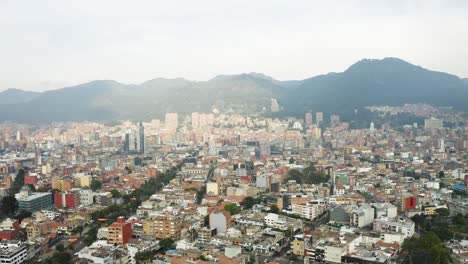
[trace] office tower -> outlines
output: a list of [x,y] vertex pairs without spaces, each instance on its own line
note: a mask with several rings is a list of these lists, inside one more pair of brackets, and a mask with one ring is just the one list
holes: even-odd
[[429,118],[431,119],[425,119],[425,123],[424,128],[427,129],[431,129],[442,128],[443,126],[443,120],[434,118]]
[[128,132],[125,134],[124,143],[124,152],[127,153],[130,151],[130,135]]
[[200,116],[198,112],[193,112],[191,116],[192,120],[191,119],[192,123],[192,128],[195,129],[199,128]]
[[170,130],[171,131],[176,131],[178,127],[178,114],[176,113],[166,113],[165,118],[165,125],[166,129]]
[[306,113],[305,116],[305,127],[308,128],[312,125],[313,121],[312,113]]
[[323,112],[317,112],[316,115],[316,124],[319,125],[323,122],[324,116]]
[[371,122],[370,125],[370,131],[374,131],[375,130],[375,126],[373,122]]
[[340,121],[340,116],[338,115],[331,115],[330,117],[331,125],[334,126],[339,125]]
[[141,121],[139,124],[139,141],[138,150],[140,153],[144,153],[145,149],[145,142],[144,127]]
[[17,131],[16,136],[16,140],[19,141],[21,140],[22,136],[22,135],[21,131]]

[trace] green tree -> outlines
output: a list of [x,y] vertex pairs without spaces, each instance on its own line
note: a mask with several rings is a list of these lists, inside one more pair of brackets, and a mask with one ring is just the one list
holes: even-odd
[[270,211],[272,213],[278,214],[280,211],[277,205],[273,204],[272,206],[271,204]]
[[64,249],[64,245],[61,243],[60,243],[56,245],[55,248],[58,252],[63,252],[65,248]]
[[23,187],[24,183],[24,177],[26,172],[23,168],[19,170],[16,176],[12,186],[11,191],[13,195],[19,192],[22,187]]
[[90,184],[91,189],[94,191],[95,191],[101,188],[102,184],[99,180],[93,179],[92,180]]
[[160,248],[161,246],[160,250],[165,251],[171,248],[171,247],[174,243],[174,240],[170,238],[165,238],[163,239],[159,242]]
[[450,211],[446,208],[440,208],[436,209],[436,212],[441,216],[445,217],[450,215]]
[[291,180],[295,180],[298,183],[302,183],[303,174],[299,171],[295,169],[293,169],[288,171],[288,176],[286,180],[287,181]]
[[231,215],[234,215],[238,213],[239,211],[240,213],[240,207],[235,203],[227,203],[226,205],[225,203],[224,210],[228,211]]
[[253,197],[249,196],[247,197],[245,197],[242,202],[243,207],[247,209],[251,209],[256,203],[256,201]]
[[32,192],[36,192],[36,189],[34,185],[32,184],[28,184],[27,186],[29,187]]
[[32,216],[32,213],[28,211],[21,211],[15,218],[19,220],[20,222],[24,219]]
[[18,203],[15,197],[13,196],[6,196],[2,198],[1,208],[3,213],[6,215],[12,215],[16,212],[18,207]]
[[76,227],[75,231],[81,236],[84,229],[85,228],[81,225],[80,225]]
[[431,259],[431,263],[451,263],[452,259],[450,251],[446,248],[440,239],[434,232],[428,232],[420,237],[413,237],[404,241],[403,250],[405,250],[409,256],[412,263],[427,263],[427,260]]
[[445,174],[444,171],[440,171],[438,175],[439,178],[445,178]]
[[110,192],[112,193],[112,197],[115,198],[121,198],[122,196],[122,195],[118,190],[114,189],[113,188]]

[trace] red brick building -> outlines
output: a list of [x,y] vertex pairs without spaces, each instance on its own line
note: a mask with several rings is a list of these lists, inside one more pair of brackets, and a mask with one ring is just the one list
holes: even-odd
[[126,244],[132,239],[132,225],[130,222],[126,222],[125,218],[121,216],[117,218],[117,221],[110,225],[108,229],[108,243],[113,244],[125,245]]
[[55,207],[60,208],[75,208],[79,206],[79,195],[75,193],[55,193],[54,196],[54,203]]

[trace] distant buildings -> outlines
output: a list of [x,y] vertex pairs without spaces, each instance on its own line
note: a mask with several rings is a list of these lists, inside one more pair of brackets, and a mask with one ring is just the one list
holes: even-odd
[[305,116],[305,127],[308,128],[311,126],[312,126],[313,122],[313,120],[312,113],[306,113]]
[[145,138],[144,127],[141,121],[138,125],[138,131],[137,131],[133,129],[129,129],[125,135],[124,140],[124,152],[127,153],[144,153],[145,151]]
[[166,113],[165,118],[165,128],[169,131],[176,131],[178,127],[179,122],[178,118],[178,114],[176,113]]
[[424,119],[424,128],[427,129],[433,129],[442,128],[443,126],[443,120],[434,118]]
[[324,118],[324,113],[322,112],[317,112],[316,115],[316,123],[319,127],[322,122],[323,122]]

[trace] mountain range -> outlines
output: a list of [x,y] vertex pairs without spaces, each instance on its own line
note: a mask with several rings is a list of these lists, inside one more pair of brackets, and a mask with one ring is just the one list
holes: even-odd
[[357,109],[372,105],[398,105],[406,103],[427,103],[437,106],[452,106],[463,111],[468,111],[468,79],[462,79],[454,75],[441,72],[431,71],[396,58],[386,58],[381,60],[365,59],[353,64],[343,72],[326,74],[302,80],[279,81],[260,73],[247,73],[235,75],[221,75],[207,81],[192,81],[181,78],[171,79],[159,78],[147,81],[141,84],[124,84],[111,80],[99,80],[60,89],[42,92],[32,92],[15,89],[9,89],[0,93],[0,121],[11,121],[31,123],[42,123],[56,121],[105,121],[129,119],[136,120],[146,120],[157,117],[161,117],[167,112],[189,113],[194,112],[210,112],[216,109],[221,112],[246,113],[269,113],[272,98],[277,100],[281,108],[280,114],[303,116],[304,112],[318,111],[348,115]]

